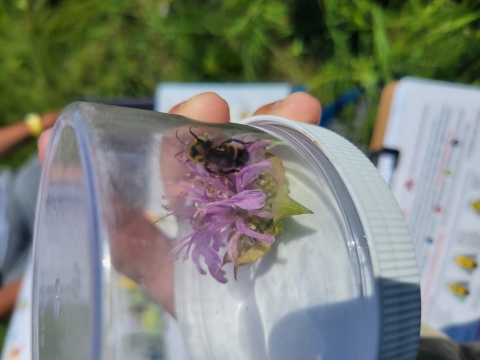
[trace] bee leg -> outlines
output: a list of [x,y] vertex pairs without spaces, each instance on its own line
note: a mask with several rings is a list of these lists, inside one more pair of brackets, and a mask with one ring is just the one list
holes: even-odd
[[221,169],[218,169],[218,172],[213,171],[208,165],[210,164],[206,163],[204,165],[205,170],[209,173],[218,175],[223,176],[225,176],[234,172],[239,171],[235,169],[233,170],[235,171],[230,170],[225,172]]
[[[183,153],[185,153],[185,151],[182,151],[180,152],[175,155],[174,156],[175,159],[177,159],[177,155],[178,156]],[[189,162],[188,158],[187,161],[186,161],[182,164],[187,164],[185,163]]]
[[208,163],[204,163],[204,167],[207,172],[210,173],[217,174],[219,173],[217,173],[210,168],[209,168],[208,164],[209,165]]
[[221,175],[225,175],[232,174],[239,171],[238,169],[233,169],[225,171],[224,171],[221,169],[218,170]]
[[174,155],[174,159],[175,158],[179,155],[185,152],[186,151],[180,151],[180,152]]

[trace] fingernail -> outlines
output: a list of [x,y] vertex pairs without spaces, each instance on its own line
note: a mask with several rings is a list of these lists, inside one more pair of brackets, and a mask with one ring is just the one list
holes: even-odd
[[276,104],[275,102],[271,109],[272,111],[279,107],[280,105],[283,101],[284,100],[279,100],[281,101],[277,101]]
[[174,106],[170,111],[170,113],[177,114],[179,113],[177,112],[180,112],[185,105],[187,101],[183,101],[185,102],[182,102]]

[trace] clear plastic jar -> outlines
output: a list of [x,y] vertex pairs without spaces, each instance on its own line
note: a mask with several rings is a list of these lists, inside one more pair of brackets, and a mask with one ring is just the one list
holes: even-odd
[[348,142],[327,130],[274,117],[258,116],[239,124],[204,124],[174,115],[86,103],[68,105],[56,123],[46,158],[38,207],[34,252],[33,359],[315,359],[412,359],[416,356],[420,319],[420,298],[415,257],[405,224],[391,192],[368,160]]

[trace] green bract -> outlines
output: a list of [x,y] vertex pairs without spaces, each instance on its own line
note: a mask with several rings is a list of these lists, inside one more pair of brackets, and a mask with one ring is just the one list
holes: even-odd
[[[312,214],[313,212],[290,197],[287,183],[285,181],[285,169],[280,158],[270,153],[266,153],[266,158],[271,162],[272,167],[259,175],[259,179],[255,185],[255,189],[262,190],[267,196],[265,206],[259,210],[271,213],[271,217],[267,218],[263,218],[258,216],[248,216],[245,220],[245,224],[251,229],[261,233],[276,237],[282,230],[282,224],[281,219],[291,216],[306,214]],[[254,239],[253,243],[246,240],[245,236],[238,242],[237,257],[232,260],[227,253],[224,258],[224,264],[234,261],[234,272],[236,277],[239,266],[248,264],[257,260],[266,254],[271,249],[271,244]]]

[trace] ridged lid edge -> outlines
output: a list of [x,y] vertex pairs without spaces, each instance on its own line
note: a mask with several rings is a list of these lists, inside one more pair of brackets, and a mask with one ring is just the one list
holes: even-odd
[[381,306],[381,329],[379,355],[378,359],[414,359],[417,354],[420,330],[421,306],[418,269],[414,251],[409,232],[400,209],[390,189],[376,169],[360,150],[344,138],[326,129],[307,124],[303,124],[272,116],[256,116],[241,122],[259,127],[266,124],[283,126],[298,131],[315,143],[329,159],[343,180],[353,200],[364,228],[370,252],[373,270],[378,282],[379,299]]

